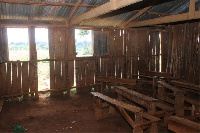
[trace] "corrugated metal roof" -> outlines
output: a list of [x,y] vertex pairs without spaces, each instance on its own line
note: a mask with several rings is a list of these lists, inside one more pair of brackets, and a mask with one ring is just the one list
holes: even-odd
[[117,27],[121,26],[121,25],[132,17],[137,13],[135,12],[130,12],[126,13],[118,15],[105,18],[101,18],[101,17],[85,21],[81,22],[80,25],[91,26],[98,26],[113,27]]
[[[32,5],[18,4],[14,4],[4,3],[0,2],[0,19],[18,19],[27,20],[31,18],[31,19],[38,20],[67,20],[73,9],[73,6],[50,6]],[[170,15],[184,13],[189,11],[189,0],[174,0],[169,2],[153,6],[152,8],[147,11],[152,12],[163,13],[159,15],[160,14],[155,14],[145,13],[139,17],[135,20],[133,21],[139,21],[156,18],[164,16],[162,15],[163,14],[167,14]],[[97,26],[107,26],[120,27],[121,25],[122,24],[128,20],[136,14],[137,13],[133,11],[127,12],[126,9],[122,9],[122,12],[116,13],[111,12],[111,13],[96,18],[81,22],[76,25]],[[84,5],[101,5],[109,1],[110,0],[85,0],[81,3]],[[95,7],[83,7],[83,6],[78,8],[77,12],[75,13],[74,17],[76,17],[80,15],[93,9]],[[48,2],[59,2],[59,0],[25,0],[28,1],[34,1],[39,2],[37,1]],[[63,3],[77,3],[78,0],[62,0]],[[200,4],[200,0],[196,0],[196,10],[199,8]]]
[[110,1],[111,0],[85,0],[81,3],[83,4],[94,5],[101,5],[106,3]]
[[84,13],[89,11],[94,8],[84,7],[79,7],[79,8],[74,16],[75,17],[76,17],[83,14]]

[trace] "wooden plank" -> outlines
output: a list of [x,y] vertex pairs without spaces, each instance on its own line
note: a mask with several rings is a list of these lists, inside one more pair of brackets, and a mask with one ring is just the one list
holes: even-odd
[[136,85],[136,80],[134,79],[124,79],[116,78],[102,77],[97,77],[97,81],[102,82],[107,82],[116,83],[123,84]]
[[[23,92],[28,93],[29,91],[29,78],[28,67],[29,63],[28,62],[24,62],[23,64],[22,62],[22,92],[25,93]],[[27,95],[24,95],[24,97],[27,97]]]
[[157,101],[157,99],[147,96],[143,94],[139,93],[135,91],[130,90],[122,86],[115,86],[115,89],[120,90],[127,93],[128,94],[133,95],[131,96],[137,97],[145,101],[153,102]]
[[184,93],[185,92],[173,86],[168,84],[163,81],[159,81],[157,82],[159,85],[163,85],[162,86],[171,90],[174,92]]
[[177,133],[190,132],[195,133],[200,132],[200,124],[198,123],[193,122],[184,118],[179,117],[175,116],[170,116],[167,120],[168,125],[168,129],[173,131]]
[[194,17],[189,17],[189,13],[186,13],[174,15],[167,16],[153,19],[146,20],[137,22],[133,22],[126,26],[126,28],[135,27],[149,26],[161,24],[168,23],[177,22],[191,20],[195,19],[199,19],[200,17],[200,11],[195,11],[194,13]]
[[67,22],[69,25],[72,18],[75,14],[79,8],[81,4],[83,1],[84,0],[78,0],[70,14],[67,20]]
[[55,89],[55,73],[54,75],[55,68],[55,64],[54,66],[55,63],[56,62],[52,60],[54,60],[55,52],[54,54],[55,49],[54,44],[54,38],[53,40],[54,36],[54,28],[49,28],[48,31],[49,45],[49,56],[52,61],[51,60],[50,63],[50,89]]
[[143,0],[129,0],[123,1],[119,0],[115,0],[114,3],[116,4],[113,4],[113,1],[108,2],[102,5],[87,12],[73,19],[72,20],[71,24],[73,24],[73,25],[78,23],[84,20],[90,19],[110,12],[121,8],[141,1]]
[[66,25],[66,21],[60,20],[52,20],[49,18],[41,18],[45,20],[25,20],[9,19],[1,19],[0,22],[2,26],[6,26],[19,27],[34,26],[41,26],[39,27],[43,26],[56,27],[54,26],[58,27],[62,27]]
[[133,112],[134,113],[138,113],[144,110],[142,110],[142,109],[136,106],[131,105],[120,101],[109,97],[97,92],[91,92],[91,94],[95,96],[101,98],[99,99],[105,100],[105,101],[115,105],[115,106],[123,108]]
[[135,123],[127,113],[123,108],[119,107],[118,108],[121,113],[131,126],[133,129],[134,127]]
[[36,82],[35,75],[36,77],[35,72],[35,63],[34,62],[30,62],[29,65],[29,79],[30,91],[35,91],[36,87]]
[[8,41],[7,32],[7,28],[3,27],[0,27],[0,63],[8,61],[8,55],[9,57],[8,48]]
[[17,93],[17,84],[18,86],[17,79],[17,63],[12,63],[12,93]]
[[[46,2],[42,1],[22,1],[18,0],[20,1],[12,0],[0,0],[0,2],[14,4],[18,4],[33,5],[48,6],[76,6],[76,4],[74,3],[68,3],[64,2],[66,3],[62,2],[48,2],[44,1]],[[91,5],[83,4],[78,6],[85,7],[96,7],[96,5]]]
[[0,114],[2,109],[4,101],[3,99],[2,99],[0,99]]
[[189,13],[189,17],[192,18],[194,17],[195,9],[195,2],[197,1],[193,0],[190,0]]
[[[3,76],[0,76],[0,96],[4,95],[3,94]],[[3,75],[2,65],[4,64],[0,64],[0,75]]]
[[131,18],[122,24],[120,27],[123,28],[126,26],[134,20],[141,16],[143,14],[152,7],[150,6],[148,7],[146,7],[142,9],[135,15]]
[[6,84],[6,90],[7,90],[6,94],[10,94],[12,92],[11,88],[12,84],[11,79],[11,63],[7,63],[7,71]]
[[17,93],[18,93],[22,92],[21,88],[22,90],[21,85],[21,62],[20,62],[18,63],[17,64],[17,68],[18,72],[17,75]]

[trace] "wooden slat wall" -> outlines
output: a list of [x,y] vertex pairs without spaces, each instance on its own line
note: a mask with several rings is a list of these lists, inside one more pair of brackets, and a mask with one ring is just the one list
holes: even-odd
[[7,28],[1,27],[0,28],[0,63],[8,61],[9,54],[8,51],[8,45],[7,32]]
[[95,66],[95,58],[93,57],[79,57],[81,58],[76,58],[75,63],[75,68],[76,82],[76,86],[78,87],[82,87],[92,85],[94,84],[94,79],[96,67]]
[[[22,62],[16,61],[18,62],[12,62],[4,63],[0,64],[0,75],[3,75],[1,76],[0,77],[0,96],[3,97],[21,96],[24,94],[25,99],[29,93],[37,93],[38,92],[34,89],[31,89],[31,85],[36,84],[34,83],[37,79],[38,78],[34,79],[33,77],[31,78],[31,75],[33,75],[33,72],[32,74],[30,73],[35,71],[29,71],[34,63],[26,62]],[[36,96],[38,94],[35,94],[35,95]],[[31,80],[31,83],[30,81]]]
[[[196,84],[200,84],[200,78],[199,74],[200,72],[200,54],[199,50],[200,46],[199,40],[200,30],[200,25],[200,22],[190,23],[176,25],[169,27],[169,28],[166,34],[168,34],[169,38],[168,48],[168,52],[165,52],[165,57],[162,58],[168,58],[167,66],[167,70],[171,70],[170,71],[176,79],[177,78],[191,82]],[[169,43],[172,42],[172,44]]]
[[131,76],[131,74],[138,74],[138,71],[142,70],[159,71],[159,63],[160,57],[159,59],[160,45],[160,40],[159,33],[158,31],[132,30],[127,30],[125,34],[125,41],[127,49],[126,53],[127,57],[126,58],[126,62],[127,74]]
[[[32,26],[28,28],[29,38],[29,52],[30,56],[29,69],[29,79],[30,91],[35,91],[35,97],[38,98],[38,82],[37,67],[37,53],[36,49],[35,36],[35,27]],[[21,66],[21,64],[19,68],[19,64],[18,67],[19,69]]]
[[66,27],[58,28],[54,27],[56,28],[49,28],[49,44],[50,62],[50,89],[56,89],[58,90],[63,89],[67,87],[66,76],[66,68],[65,70],[66,62],[66,51],[65,53],[66,47]]

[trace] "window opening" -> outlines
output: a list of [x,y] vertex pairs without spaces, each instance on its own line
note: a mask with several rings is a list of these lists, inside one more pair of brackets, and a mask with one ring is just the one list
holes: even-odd
[[84,57],[91,56],[93,55],[92,42],[92,32],[91,30],[87,30],[75,29],[75,41],[76,53],[76,57]]

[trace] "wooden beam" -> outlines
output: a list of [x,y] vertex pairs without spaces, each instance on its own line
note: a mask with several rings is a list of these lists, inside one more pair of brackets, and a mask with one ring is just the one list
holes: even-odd
[[75,14],[83,1],[84,0],[79,0],[76,4],[71,13],[67,21],[68,24],[70,22],[72,18]]
[[66,22],[64,21],[52,21],[48,20],[50,21],[46,20],[24,20],[8,19],[1,19],[0,21],[0,25],[5,26],[17,26],[21,27],[22,25],[22,27],[31,26],[54,26],[61,27],[66,25]]
[[147,7],[141,10],[135,15],[130,19],[121,25],[120,27],[123,28],[133,21],[134,20],[136,19],[143,14],[149,9],[152,7],[150,6],[148,7]]
[[194,17],[195,7],[195,0],[190,0],[189,12],[189,16],[190,18]]
[[137,22],[133,22],[126,26],[126,28],[137,27],[147,26],[151,26],[161,24],[171,23],[176,22],[185,21],[197,19],[200,19],[200,11],[196,11],[195,10],[194,15],[193,17],[189,17],[189,13],[186,13],[174,15],[167,16],[153,19],[146,20]]
[[110,12],[124,7],[141,1],[143,0],[113,0],[111,1],[106,3],[102,5],[87,12],[73,19],[72,18],[71,24],[75,25],[76,24],[84,20],[85,20],[97,17],[99,16]]
[[[10,0],[0,0],[0,2],[14,4],[20,4],[33,5],[48,6],[76,6],[76,3],[70,3],[56,2],[49,2],[35,1],[24,1],[20,0],[22,1]],[[96,7],[100,5],[88,5],[84,4],[79,6],[84,7]]]
[[169,16],[169,14],[157,12],[146,11],[146,13],[150,14],[159,15],[165,16]]

